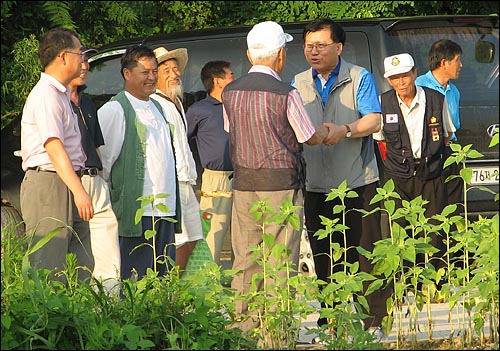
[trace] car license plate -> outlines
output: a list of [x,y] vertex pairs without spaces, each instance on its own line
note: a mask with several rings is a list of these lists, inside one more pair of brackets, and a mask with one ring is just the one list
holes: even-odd
[[482,185],[499,184],[499,166],[485,166],[483,167],[472,167],[472,172],[471,185]]

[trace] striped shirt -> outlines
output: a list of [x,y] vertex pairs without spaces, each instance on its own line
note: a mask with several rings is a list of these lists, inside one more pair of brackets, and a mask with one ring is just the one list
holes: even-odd
[[[287,114],[288,120],[296,136],[299,143],[303,143],[310,139],[315,134],[315,128],[311,121],[311,120],[304,107],[304,104],[297,90],[293,89],[288,93],[287,106]],[[281,79],[275,71],[269,67],[260,65],[253,65],[249,71],[249,73],[257,72],[261,73],[268,74],[281,81]],[[224,130],[229,132],[229,121],[224,107],[223,106],[224,126]]]

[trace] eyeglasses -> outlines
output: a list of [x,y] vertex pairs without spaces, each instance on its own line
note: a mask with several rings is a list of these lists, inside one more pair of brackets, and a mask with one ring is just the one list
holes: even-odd
[[85,60],[86,54],[81,52],[75,52],[67,51],[63,51],[64,53],[68,53],[78,55],[80,56],[82,60]]
[[317,50],[318,51],[322,51],[327,47],[333,44],[337,44],[334,42],[327,44],[322,43],[316,44],[306,44],[305,46],[305,50],[309,52],[313,50],[315,47]]

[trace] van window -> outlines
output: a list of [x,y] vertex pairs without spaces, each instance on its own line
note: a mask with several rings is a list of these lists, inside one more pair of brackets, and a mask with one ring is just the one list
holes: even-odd
[[120,61],[122,53],[118,55],[110,56],[105,59],[100,59],[97,61],[91,62],[91,69],[87,76],[86,85],[87,87],[85,91],[90,96],[97,107],[102,106],[110,98],[122,90],[123,90],[124,80],[121,75],[120,70],[121,65]]
[[[491,104],[492,100],[498,102],[499,88],[498,28],[491,32],[492,29],[476,27],[441,27],[439,28],[432,28],[404,30],[391,33],[391,37],[394,42],[394,54],[401,52],[408,52],[414,57],[419,75],[426,73],[429,70],[427,60],[427,55],[431,44],[440,39],[446,38],[456,42],[460,45],[463,51],[461,58],[463,65],[459,78],[453,82],[461,92],[461,104],[466,105],[480,105]],[[495,46],[495,59],[490,63],[481,63],[475,60],[475,50],[476,42],[481,40],[492,42]]]
[[[164,46],[171,50],[181,47],[187,48],[189,57],[187,67],[182,77],[184,91],[193,93],[205,90],[200,79],[201,68],[209,61],[216,60],[225,60],[230,62],[232,70],[236,78],[240,77],[248,72],[250,65],[246,55],[246,33],[235,33],[233,38],[221,38],[189,39],[183,42],[159,43],[150,47]],[[120,58],[125,50],[120,50],[105,58],[98,58],[91,63],[91,70],[87,77],[87,92],[99,107],[114,95],[123,89],[123,79],[120,74]],[[296,74],[310,68],[304,56],[303,49],[302,32],[291,33],[294,37],[293,41],[287,44],[287,60],[284,70],[281,75],[282,81],[290,83]],[[348,61],[370,69],[371,66],[367,36],[361,32],[347,32],[347,39],[341,56]]]
[[[473,26],[465,27],[446,27],[425,28],[404,30],[389,33],[394,45],[395,52],[391,53],[406,52],[411,53],[415,60],[419,75],[428,72],[427,54],[431,44],[440,39],[446,38],[457,42],[463,50],[461,58],[463,65],[458,79],[452,81],[459,90],[461,95],[460,104],[460,116],[461,126],[457,133],[459,142],[463,145],[471,144],[485,156],[479,162],[483,162],[487,159],[498,159],[498,145],[494,148],[489,147],[491,136],[490,132],[498,121],[499,105],[498,107],[499,85],[498,28],[493,29]],[[475,51],[476,44],[479,40],[492,42],[495,47],[494,60],[490,63],[481,63],[476,60]]]
[[[225,60],[231,62],[231,66],[236,79],[247,73],[251,66],[247,58],[246,52],[247,48],[246,38],[246,34],[239,34],[241,37],[214,39],[214,38],[198,40],[188,41],[184,43],[175,43],[175,47],[187,47],[189,56],[188,67],[182,78],[185,90],[186,92],[193,92],[205,89],[200,80],[200,75],[201,69],[206,62],[213,60]],[[310,67],[309,66],[304,56],[303,49],[302,32],[291,33],[295,39],[287,44],[287,61],[281,77],[284,82],[290,83],[296,74]],[[370,67],[370,57],[368,49],[368,41],[364,33],[358,32],[348,32],[346,43],[342,56],[347,60],[368,68]]]

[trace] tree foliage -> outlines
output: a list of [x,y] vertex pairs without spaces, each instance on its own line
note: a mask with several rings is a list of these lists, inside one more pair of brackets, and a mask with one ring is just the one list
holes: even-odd
[[[2,80],[5,66],[5,76],[10,79],[2,82],[2,128],[12,119],[18,114],[31,89],[36,83],[39,78],[42,67],[40,62],[36,54],[38,51],[38,41],[33,33],[27,38],[22,38],[19,42],[15,43],[12,52],[12,58],[15,64],[7,65],[2,64]],[[4,106],[17,106],[11,111],[7,111],[4,116]]]
[[447,14],[498,14],[499,6],[497,1],[299,1],[33,1],[29,3],[18,1],[1,1],[1,28],[2,32],[1,47],[1,100],[2,129],[5,123],[4,118],[18,115],[28,92],[39,77],[40,67],[37,63],[36,49],[33,45],[35,39],[51,28],[60,26],[73,29],[77,31],[83,44],[92,47],[98,47],[115,41],[137,36],[142,36],[186,30],[254,24],[260,21],[269,20],[280,22],[306,21],[321,17],[336,19],[353,18],[371,18]]
[[41,5],[45,13],[48,17],[52,27],[64,27],[75,30],[75,24],[69,12],[69,5],[67,1],[45,1]]

